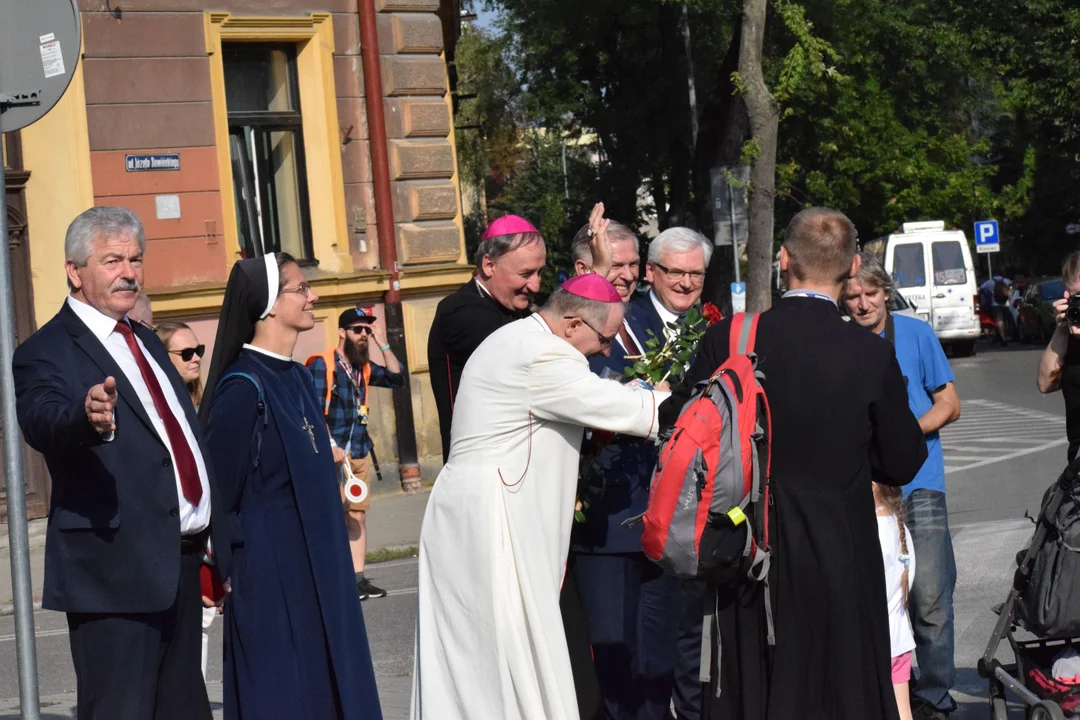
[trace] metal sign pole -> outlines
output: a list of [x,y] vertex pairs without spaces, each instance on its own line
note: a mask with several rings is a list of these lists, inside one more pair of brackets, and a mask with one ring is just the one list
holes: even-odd
[[[0,428],[2,432],[10,557],[19,677],[21,716],[24,720],[39,720],[40,714],[33,613],[33,605],[25,495],[25,476],[23,471],[21,437],[17,421],[12,366],[15,334],[13,294],[7,224],[6,191],[5,202],[0,211]],[[0,160],[0,188],[5,188],[4,162]]]
[[731,226],[735,282],[740,282],[740,268],[738,246],[738,240],[735,213],[733,184],[729,178],[728,187],[728,200],[729,214]]

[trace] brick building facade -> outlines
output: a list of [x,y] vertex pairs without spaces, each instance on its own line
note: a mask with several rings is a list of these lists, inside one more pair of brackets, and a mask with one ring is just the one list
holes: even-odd
[[[381,267],[372,142],[385,142],[394,251],[396,255],[416,448],[422,475],[432,479],[442,457],[426,359],[427,333],[438,301],[472,276],[466,261],[444,38],[456,38],[457,4],[450,0],[80,0],[84,51],[66,95],[43,120],[6,137],[7,195],[21,336],[50,319],[65,299],[63,236],[70,219],[91,205],[125,205],[139,214],[147,231],[146,284],[156,318],[189,321],[211,352],[225,281],[234,260],[283,249],[297,257],[319,298],[316,328],[300,337],[298,360],[337,342],[336,317],[346,307],[374,303],[379,314],[395,268]],[[370,138],[361,41],[363,14],[358,3],[373,2],[386,138]],[[391,478],[397,454],[395,412],[389,389],[372,391],[372,432],[385,474]],[[31,517],[47,512],[48,480],[32,458],[27,480]]]

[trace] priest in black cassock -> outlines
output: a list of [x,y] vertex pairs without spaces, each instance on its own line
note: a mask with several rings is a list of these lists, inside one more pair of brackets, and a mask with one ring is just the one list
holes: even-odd
[[477,347],[491,334],[506,324],[529,315],[530,298],[539,290],[542,271],[546,261],[546,249],[543,237],[531,223],[517,215],[505,215],[492,222],[485,231],[476,253],[476,273],[472,279],[438,304],[428,337],[428,358],[432,388],[439,417],[444,463],[449,456],[452,413],[458,387],[464,366]]
[[207,427],[208,456],[216,472],[215,522],[227,525],[227,542],[220,531],[215,537],[219,571],[232,588],[224,604],[224,715],[227,720],[281,718],[376,720],[382,718],[361,606],[357,598],[332,451],[309,372],[291,358],[299,333],[314,326],[313,304],[317,299],[291,256],[281,253],[236,262],[228,280],[201,416]]
[[[772,506],[768,516],[773,557],[769,575],[776,646],[767,646],[763,585],[744,583],[734,587],[719,581],[714,587],[717,611],[711,686],[705,691],[704,717],[749,720],[869,720],[898,718],[890,671],[890,640],[884,574],[871,480],[894,486],[910,483],[927,456],[923,434],[908,405],[904,382],[890,342],[843,320],[836,305],[844,281],[858,270],[855,226],[841,212],[813,207],[798,214],[788,226],[779,262],[790,289],[759,321],[755,349],[772,413]],[[685,383],[685,389],[710,376],[729,355],[729,320],[708,329]],[[747,524],[706,532],[720,556],[728,556],[727,545],[736,545],[739,557]],[[690,392],[683,388],[662,407],[661,423],[672,423]]]

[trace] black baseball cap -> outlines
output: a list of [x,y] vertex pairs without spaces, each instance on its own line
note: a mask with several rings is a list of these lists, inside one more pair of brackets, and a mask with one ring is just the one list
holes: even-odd
[[366,306],[361,308],[350,308],[343,312],[339,317],[339,328],[345,329],[357,323],[371,324],[376,320],[371,306]]

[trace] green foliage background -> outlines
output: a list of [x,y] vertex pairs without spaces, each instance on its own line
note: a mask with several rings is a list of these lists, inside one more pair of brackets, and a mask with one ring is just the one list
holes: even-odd
[[[777,176],[776,233],[801,207],[826,204],[849,214],[865,240],[889,232],[905,221],[940,219],[969,233],[975,220],[993,217],[1002,222],[1003,254],[994,261],[1028,273],[1056,273],[1062,258],[1080,243],[1069,227],[1080,220],[1080,8],[1066,0],[772,0],[766,32],[766,76],[782,108]],[[474,244],[487,221],[505,212],[519,213],[537,224],[549,242],[549,266],[567,271],[566,246],[596,200],[604,200],[613,218],[632,224],[655,214],[661,228],[677,222],[712,231],[707,169],[717,162],[727,114],[739,90],[731,62],[741,4],[738,0],[492,0],[483,7],[500,12],[497,26],[486,30],[466,27],[457,51],[460,92],[477,94],[459,105],[457,136],[463,179],[478,191],[467,213],[468,238]],[[697,97],[698,137],[692,136],[685,78],[691,60]],[[691,51],[686,57],[679,22],[685,7]],[[563,175],[563,140],[568,141]]]

